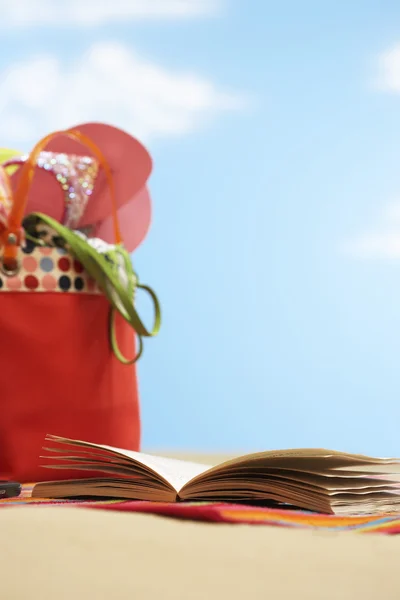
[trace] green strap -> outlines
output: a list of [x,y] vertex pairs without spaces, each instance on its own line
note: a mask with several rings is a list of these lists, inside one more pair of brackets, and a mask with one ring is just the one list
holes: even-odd
[[143,352],[143,344],[142,337],[138,336],[139,349],[136,355],[133,359],[129,359],[124,356],[120,350],[118,343],[116,334],[115,321],[116,311],[112,306],[110,309],[109,325],[111,346],[114,354],[119,361],[125,365],[134,365],[141,356]]
[[[77,234],[46,215],[35,213],[39,218],[57,232],[66,242],[66,249],[79,260],[85,269],[96,281],[108,299],[112,307],[112,311],[117,310],[136,332],[140,341],[139,354],[132,360],[124,358],[120,351],[116,338],[114,324],[114,317],[112,317],[110,323],[111,344],[116,357],[125,364],[134,364],[142,353],[142,337],[152,337],[158,334],[161,324],[161,310],[157,296],[151,288],[136,281],[136,285],[127,290],[116,275],[103,254],[98,252],[89,244]],[[142,289],[150,295],[154,305],[154,323],[152,329],[148,330],[140,318],[133,303],[134,299],[134,287]],[[119,247],[119,251],[123,256],[127,270],[131,270],[134,275],[129,254],[124,248]],[[125,312],[122,312],[116,303],[106,283],[109,283],[115,292]]]
[[[148,286],[136,282],[136,287],[145,291],[149,294],[153,302],[154,310],[154,324],[151,330],[147,329],[138,314],[133,303],[134,289],[129,293],[112,272],[113,277],[109,277],[115,290],[117,291],[118,295],[129,315],[129,321],[138,335],[144,337],[155,337],[159,332],[161,324],[161,308],[157,297],[154,291]],[[131,260],[129,255],[125,250],[124,255],[125,265],[127,270],[132,268]]]
[[134,328],[138,335],[145,337],[152,337],[156,336],[159,332],[161,325],[161,310],[159,302],[157,297],[155,293],[149,286],[137,283],[137,288],[141,289],[147,292],[150,296],[153,302],[154,308],[154,323],[153,327],[150,332],[145,326],[139,316],[134,306],[132,310],[132,324]]

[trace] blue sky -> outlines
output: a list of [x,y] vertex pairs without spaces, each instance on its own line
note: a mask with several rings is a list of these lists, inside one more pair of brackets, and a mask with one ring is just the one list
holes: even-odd
[[[65,1],[63,17],[46,10],[47,0],[32,0],[36,22],[27,22],[25,9],[8,8],[2,27],[3,52],[0,57],[1,144],[28,150],[36,138],[52,128],[98,118],[122,126],[145,141],[155,161],[151,185],[155,217],[149,237],[133,257],[139,275],[157,290],[163,306],[164,324],[159,337],[148,342],[139,367],[145,447],[235,451],[300,446],[322,446],[385,455],[400,455],[398,424],[400,413],[400,5],[393,0],[340,0],[330,3],[313,0],[228,0],[224,2],[131,0],[128,15],[123,2],[98,3],[97,21],[73,0]],[[143,6],[154,7],[154,15],[143,14]]]

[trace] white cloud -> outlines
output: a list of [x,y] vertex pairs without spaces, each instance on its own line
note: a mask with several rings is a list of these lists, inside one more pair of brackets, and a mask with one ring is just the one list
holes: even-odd
[[396,93],[400,93],[400,44],[395,44],[389,49],[383,52],[378,56],[377,63],[377,76],[375,82],[376,88],[382,91]]
[[394,201],[385,206],[383,212],[383,219],[389,224],[396,224],[400,225],[400,201]]
[[239,96],[221,91],[206,79],[193,74],[176,72],[150,62],[122,44],[98,43],[92,46],[88,52],[73,64],[64,64],[57,57],[50,55],[37,56],[9,66],[7,70],[0,72],[0,133],[1,145],[21,146],[25,149],[50,131],[88,121],[103,121],[119,126],[145,141],[155,137],[183,135],[198,129],[215,113],[240,109],[243,105],[243,99]]
[[400,260],[400,202],[392,202],[385,207],[382,213],[382,217],[376,228],[373,230],[359,234],[339,245],[341,253],[356,259],[375,260]]
[[[339,245],[339,250],[342,254],[356,259],[369,260],[400,260],[400,201],[393,201],[383,208],[380,220],[372,229],[354,236],[350,239],[346,240]],[[378,55],[376,63],[376,74],[373,82],[375,89],[400,95],[400,42]]]
[[16,0],[0,0],[0,28],[20,27],[27,28],[45,26],[59,27],[78,26],[92,27],[110,23],[165,19],[186,19],[218,15],[225,0],[62,0]]
[[358,259],[363,259],[374,260],[378,259],[383,260],[396,260],[400,259],[400,231],[396,232],[385,231],[387,232],[367,233],[359,236],[341,245],[341,251],[348,256]]

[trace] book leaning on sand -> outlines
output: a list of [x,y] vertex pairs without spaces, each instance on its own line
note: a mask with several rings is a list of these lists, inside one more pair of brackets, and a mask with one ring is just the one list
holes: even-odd
[[53,498],[104,497],[161,502],[199,501],[249,503],[261,503],[265,505],[290,507],[323,513],[344,515],[400,512],[400,463],[399,459],[377,458],[320,449],[306,449],[270,451],[241,456],[215,466],[206,465],[129,451],[56,436],[48,435],[45,441],[51,443],[43,449],[49,454],[41,458],[49,462],[43,467],[55,470],[63,469],[96,472],[99,476],[82,479],[42,482],[34,485],[32,497]]

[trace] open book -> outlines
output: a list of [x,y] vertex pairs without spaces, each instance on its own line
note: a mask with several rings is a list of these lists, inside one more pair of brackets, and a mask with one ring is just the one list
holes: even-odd
[[106,497],[163,502],[196,501],[257,502],[273,506],[284,505],[329,514],[368,514],[400,511],[400,460],[385,458],[380,459],[320,449],[309,449],[270,451],[242,456],[215,466],[206,465],[155,456],[49,435],[46,439],[46,468],[86,471],[90,473],[90,478],[44,482],[36,484],[33,490],[33,497],[60,498],[83,497]]

